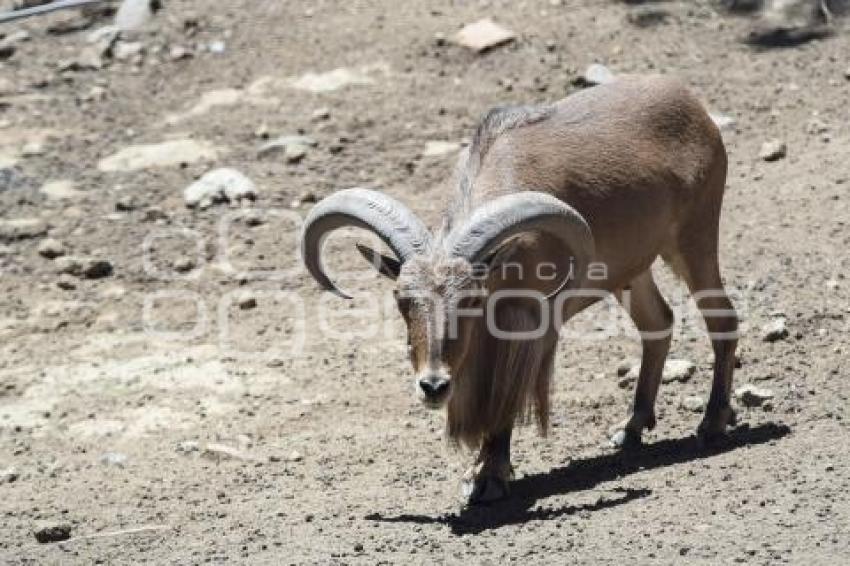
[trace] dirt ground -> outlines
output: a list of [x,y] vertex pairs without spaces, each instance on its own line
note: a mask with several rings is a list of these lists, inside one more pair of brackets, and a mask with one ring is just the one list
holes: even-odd
[[[65,13],[0,29],[0,35],[26,28],[32,37],[0,64],[0,236],[0,365],[0,561],[6,564],[171,563],[571,563],[836,564],[850,556],[850,476],[847,354],[850,349],[850,159],[850,41],[845,20],[831,37],[784,49],[756,49],[739,41],[751,26],[750,18],[719,13],[706,2],[665,1],[666,20],[646,28],[628,22],[638,6],[594,0],[277,2],[172,0],[119,57],[91,63],[88,35],[107,21],[59,34],[44,31],[52,24],[80,21]],[[693,435],[700,418],[682,399],[708,395],[712,352],[681,284],[659,266],[663,289],[682,314],[670,357],[694,361],[695,376],[661,386],[658,424],[641,452],[620,455],[607,445],[608,429],[627,415],[632,392],[619,386],[618,364],[639,354],[639,343],[624,319],[621,331],[605,337],[601,321],[624,316],[602,304],[571,323],[558,354],[550,436],[540,439],[531,425],[518,430],[514,446],[515,481],[511,500],[487,508],[463,508],[458,479],[473,457],[445,444],[442,414],[425,411],[414,398],[399,315],[380,309],[385,326],[371,336],[357,310],[375,311],[362,294],[350,303],[322,295],[296,259],[298,223],[313,199],[356,184],[384,188],[433,221],[443,205],[437,186],[452,171],[454,145],[468,138],[480,114],[498,103],[556,100],[577,89],[572,81],[594,61],[618,73],[661,73],[680,76],[713,112],[736,120],[723,131],[731,161],[721,241],[723,271],[745,324],[735,385],[754,384],[774,394],[762,407],[742,407],[728,447],[700,450]],[[257,184],[256,210],[219,204],[202,211],[186,208],[182,189],[214,167],[235,167]],[[518,33],[516,42],[479,55],[440,39],[486,15]],[[204,150],[183,159],[171,145],[171,166],[103,162],[130,146],[190,138]],[[302,133],[317,142],[303,157],[257,151],[268,138]],[[349,238],[337,238],[329,255],[335,270],[360,268]],[[46,524],[68,524],[71,540],[39,545],[32,533]],[[69,256],[108,261],[113,273],[78,277]],[[758,156],[763,143],[774,138],[787,144],[787,156],[769,163]],[[378,279],[349,276],[342,281],[351,290],[390,289]],[[765,342],[763,325],[784,319],[789,335]],[[352,84],[315,93],[303,87],[336,80]],[[61,243],[67,256],[48,260],[44,255]],[[323,328],[320,305],[331,310],[330,331]]]

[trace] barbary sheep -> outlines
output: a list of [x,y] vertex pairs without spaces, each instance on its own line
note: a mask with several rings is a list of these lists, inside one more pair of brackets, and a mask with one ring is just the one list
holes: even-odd
[[532,412],[544,433],[548,422],[550,382],[560,327],[565,321],[611,293],[622,302],[642,336],[642,356],[633,409],[611,441],[621,447],[640,445],[641,431],[655,427],[655,401],[671,339],[672,312],[653,280],[651,265],[659,255],[684,280],[704,317],[715,355],[712,389],[698,433],[707,443],[722,437],[735,417],[729,403],[737,339],[737,316],[722,284],[718,260],[718,232],[728,161],[719,131],[697,99],[675,80],[661,77],[623,77],[614,82],[581,91],[551,105],[495,108],[484,116],[469,147],[462,153],[449,204],[440,224],[431,232],[409,208],[381,192],[359,188],[340,191],[319,202],[307,216],[302,236],[302,257],[309,272],[323,288],[347,297],[327,276],[321,258],[323,240],[334,229],[351,225],[372,231],[387,244],[394,258],[359,245],[360,252],[384,275],[394,280],[398,308],[407,325],[417,395],[428,407],[447,407],[447,434],[454,441],[480,450],[467,482],[470,503],[489,501],[506,496],[511,475],[510,440],[515,421]]

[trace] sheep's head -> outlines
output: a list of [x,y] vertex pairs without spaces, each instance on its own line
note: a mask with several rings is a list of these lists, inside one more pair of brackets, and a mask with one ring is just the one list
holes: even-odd
[[588,226],[575,210],[552,196],[543,193],[519,192],[502,197],[475,210],[463,224],[436,241],[416,216],[402,204],[382,193],[364,189],[349,189],[335,194],[316,205],[306,220],[302,240],[302,256],[309,272],[326,289],[346,298],[348,294],[338,289],[325,273],[321,260],[322,242],[328,233],[345,225],[368,229],[380,237],[393,252],[394,257],[381,254],[362,245],[357,246],[362,255],[382,274],[396,282],[394,292],[399,310],[407,326],[410,357],[414,372],[416,396],[428,407],[437,408],[445,405],[452,393],[452,378],[471,352],[477,329],[484,328],[481,318],[487,293],[488,272],[502,255],[506,242],[520,234],[533,231],[547,233],[564,243],[564,248],[572,251],[578,267],[577,273],[582,273],[593,253],[593,242]]
[[396,280],[394,294],[398,309],[407,326],[409,356],[414,372],[415,394],[427,407],[441,408],[448,400],[452,392],[452,379],[467,357],[473,339],[476,321],[480,319],[481,309],[486,292],[483,279],[465,258],[417,255],[403,264],[385,256],[379,256],[372,250],[359,245],[360,252],[373,264],[376,259],[381,262],[380,271]]

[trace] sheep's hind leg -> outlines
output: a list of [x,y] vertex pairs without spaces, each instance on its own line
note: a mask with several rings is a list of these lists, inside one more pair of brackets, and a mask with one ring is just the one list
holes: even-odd
[[507,497],[509,493],[509,483],[513,478],[513,470],[510,460],[510,447],[512,430],[508,430],[494,435],[485,440],[475,464],[465,475],[463,481],[463,493],[469,504],[474,505],[491,503]]
[[617,294],[618,299],[630,315],[640,333],[642,342],[642,357],[631,416],[621,424],[611,438],[611,442],[615,447],[628,448],[641,445],[642,430],[655,428],[656,420],[654,408],[665,361],[670,347],[673,318],[672,311],[659,291],[652,277],[651,271],[647,270],[632,281],[629,290]]
[[735,414],[730,404],[730,400],[738,334],[738,320],[736,312],[723,286],[716,255],[707,255],[702,259],[692,261],[688,259],[700,257],[695,255],[683,258],[686,265],[685,278],[699,309],[703,314],[715,356],[712,386],[704,418],[698,427],[698,436],[703,443],[710,445],[724,440],[727,435],[727,427],[735,424]]

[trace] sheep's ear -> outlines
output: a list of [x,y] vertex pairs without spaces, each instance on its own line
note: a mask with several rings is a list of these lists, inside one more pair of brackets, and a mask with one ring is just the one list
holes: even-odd
[[390,257],[379,253],[368,247],[358,243],[356,246],[361,255],[381,274],[393,280],[397,279],[399,275],[401,267],[401,262],[395,258]]

